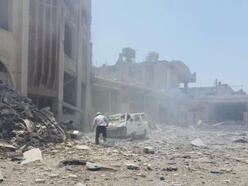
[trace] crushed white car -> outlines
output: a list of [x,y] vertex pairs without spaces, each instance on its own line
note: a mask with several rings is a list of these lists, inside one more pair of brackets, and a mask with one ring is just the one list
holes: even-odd
[[108,115],[109,123],[109,125],[107,129],[107,137],[110,138],[126,138],[130,137],[134,138],[141,137],[145,137],[151,128],[151,126],[147,116],[145,113],[126,113],[122,114]]

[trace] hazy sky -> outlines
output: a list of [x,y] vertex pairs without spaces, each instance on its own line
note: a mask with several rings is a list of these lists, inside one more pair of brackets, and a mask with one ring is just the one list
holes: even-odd
[[137,52],[137,62],[144,60],[146,55],[150,51],[157,51],[160,55],[160,59],[171,60],[182,60],[192,71],[197,73],[197,85],[203,86],[208,85],[213,85],[216,77],[224,83],[231,85],[241,85],[248,91],[248,0],[93,0],[93,9],[92,18],[93,22],[92,29],[93,51],[93,65],[99,65],[104,63],[113,64],[117,61],[118,55],[123,47],[129,47],[134,48]]

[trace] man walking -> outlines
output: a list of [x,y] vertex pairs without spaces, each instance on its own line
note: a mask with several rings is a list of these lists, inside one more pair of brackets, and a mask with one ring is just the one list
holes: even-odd
[[106,129],[108,126],[108,122],[109,124],[108,118],[101,113],[99,111],[93,121],[93,131],[96,127],[95,142],[97,144],[99,144],[99,137],[101,133],[103,135],[103,139],[106,143],[106,141],[107,136]]

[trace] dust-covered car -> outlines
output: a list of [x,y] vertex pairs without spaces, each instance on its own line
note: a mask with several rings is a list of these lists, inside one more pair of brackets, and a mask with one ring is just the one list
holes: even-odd
[[108,138],[126,138],[130,137],[134,138],[139,137],[144,137],[146,136],[148,131],[151,130],[150,125],[150,123],[146,114],[144,113],[134,113],[128,114],[130,113],[126,113],[122,114],[108,115],[109,123],[109,125],[107,129],[107,134]]

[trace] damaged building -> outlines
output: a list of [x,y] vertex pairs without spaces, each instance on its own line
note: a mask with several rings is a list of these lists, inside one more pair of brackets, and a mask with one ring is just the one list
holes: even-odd
[[135,50],[128,48],[124,48],[120,54],[116,64],[112,65],[103,65],[100,67],[94,67],[94,71],[95,75],[93,81],[93,95],[92,105],[94,109],[98,109],[105,113],[132,112],[145,112],[154,121],[171,124],[181,124],[185,125],[196,124],[200,122],[209,123],[215,123],[229,121],[237,121],[243,123],[248,123],[248,96],[243,90],[235,91],[228,85],[217,81],[215,86],[209,87],[192,87],[188,84],[196,82],[196,73],[191,73],[188,67],[182,61],[168,61],[159,59],[159,54],[155,52],[149,53],[145,61],[136,63],[136,57]]
[[[190,72],[189,68],[181,61],[168,61],[159,59],[159,55],[155,52],[150,52],[144,62],[136,63],[135,59],[136,57],[135,50],[128,48],[124,48],[115,65],[104,65],[100,67],[95,67],[94,70],[93,88],[92,103],[93,108],[96,108],[105,113],[130,112],[146,112],[152,120],[159,122],[178,122],[178,115],[180,111],[186,109],[187,101],[187,97],[180,89],[181,86],[188,87],[188,84],[196,82],[196,74]],[[183,117],[179,120],[185,120],[187,116]]]
[[91,36],[91,0],[20,0],[16,1],[12,0],[0,0],[0,80],[14,87],[24,95],[28,95],[39,108],[45,107],[49,106],[56,115],[59,120],[72,119],[81,124],[88,120],[89,111],[91,107],[90,99],[91,59],[92,51]]
[[190,117],[190,121],[195,124],[199,122],[199,121],[207,123],[212,123],[227,122],[232,121],[242,123],[248,123],[248,115],[247,111],[248,107],[248,97],[246,93],[242,89],[238,91],[234,91],[229,85],[219,83],[212,87],[197,87],[188,89],[187,94],[191,100],[189,108]]

